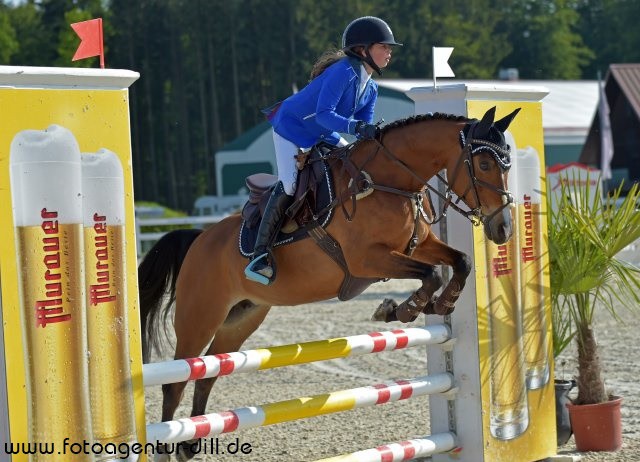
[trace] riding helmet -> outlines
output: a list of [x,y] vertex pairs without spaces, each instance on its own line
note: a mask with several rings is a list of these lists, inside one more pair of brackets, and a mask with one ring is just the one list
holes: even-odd
[[380,43],[392,45],[403,46],[395,41],[392,30],[386,22],[379,18],[372,16],[365,16],[354,20],[348,24],[344,31],[342,39],[342,49],[349,49],[356,46],[363,46],[367,47],[372,44],[376,43]]

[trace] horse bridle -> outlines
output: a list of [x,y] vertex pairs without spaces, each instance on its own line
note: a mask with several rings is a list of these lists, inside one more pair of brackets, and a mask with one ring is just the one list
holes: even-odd
[[[509,191],[495,186],[476,177],[473,157],[484,151],[488,151],[492,156],[503,173],[511,167],[510,154],[510,146],[504,148],[495,143],[482,139],[474,138],[473,133],[478,122],[474,122],[466,126],[468,127],[469,135],[465,137],[465,130],[460,130],[460,142],[463,149],[453,174],[451,182],[449,183],[438,174],[437,175],[447,186],[446,196],[450,198],[451,188],[451,184],[454,184],[461,164],[464,163],[467,168],[467,172],[470,180],[470,184],[467,188],[458,198],[455,202],[456,205],[472,190],[475,201],[476,207],[467,211],[459,211],[476,225],[483,222],[492,220],[494,216],[499,214],[513,202],[513,196]],[[477,187],[479,185],[488,189],[503,197],[503,205],[488,216],[481,215],[481,203]]]

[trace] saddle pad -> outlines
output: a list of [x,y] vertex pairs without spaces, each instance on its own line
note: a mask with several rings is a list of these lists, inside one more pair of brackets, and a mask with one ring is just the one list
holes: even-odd
[[[315,213],[325,208],[333,201],[334,197],[333,179],[330,171],[327,166],[325,161],[322,161],[322,168],[324,173],[323,180],[318,186]],[[259,226],[248,228],[243,220],[240,228],[239,237],[239,250],[242,255],[247,258],[251,257],[257,237]],[[309,237],[304,228],[299,228],[291,233],[278,232],[273,248],[287,244]],[[333,215],[333,208],[318,218],[318,222],[322,227],[326,227],[329,223]]]

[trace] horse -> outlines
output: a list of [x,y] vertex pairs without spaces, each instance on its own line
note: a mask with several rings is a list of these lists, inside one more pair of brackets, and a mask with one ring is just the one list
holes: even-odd
[[[423,283],[403,304],[391,306],[384,320],[410,321],[422,312],[444,314],[451,312],[471,270],[470,257],[446,245],[433,233],[431,226],[451,207],[483,226],[486,237],[497,244],[505,243],[512,235],[511,197],[507,185],[510,156],[504,133],[519,109],[494,122],[495,106],[479,120],[443,113],[418,115],[392,122],[381,128],[376,140],[357,140],[330,164],[339,203],[347,209],[354,195],[359,192],[345,171],[367,172],[365,187],[373,191],[358,201],[357,213],[336,213],[325,228],[341,251],[348,271],[363,283],[351,296],[376,281],[388,279],[417,279]],[[234,214],[204,230],[179,230],[168,233],[151,248],[139,267],[140,305],[144,362],[148,363],[151,347],[161,348],[160,327],[167,324],[174,301],[175,359],[195,357],[205,351],[209,355],[238,351],[247,338],[260,326],[273,305],[293,306],[334,298],[339,294],[346,274],[338,264],[318,247],[312,238],[274,248],[273,253],[278,265],[278,276],[269,287],[246,279],[243,272],[247,260],[238,250],[238,239],[243,217]],[[171,420],[182,397],[186,382],[163,385],[162,421]],[[191,416],[203,415],[216,377],[196,381]],[[435,175],[447,184],[439,217],[431,204],[422,205],[429,186],[428,181]],[[438,297],[433,294],[444,284],[436,269],[439,264],[453,268],[451,278]],[[469,209],[462,209],[461,200]],[[440,173],[446,171],[446,180]]]

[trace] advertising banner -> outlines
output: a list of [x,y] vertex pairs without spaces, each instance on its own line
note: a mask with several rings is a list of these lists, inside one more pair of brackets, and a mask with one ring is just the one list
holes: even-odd
[[0,393],[1,426],[0,461],[88,461],[127,457],[127,445],[143,440],[145,427],[139,323],[128,88],[139,76],[131,71],[49,68],[0,67],[0,261],[3,340],[1,355],[4,359],[4,394]]
[[487,240],[480,226],[473,229],[482,410],[485,461],[535,461],[554,455],[556,451],[555,418],[555,398],[551,336],[551,312],[547,240],[546,194],[541,106],[540,102],[468,101],[468,117],[480,118],[490,107],[497,106],[496,120],[518,108],[522,109],[508,128],[507,139],[511,147],[512,163],[508,178],[508,186],[514,198],[514,235],[506,244],[498,245]]

